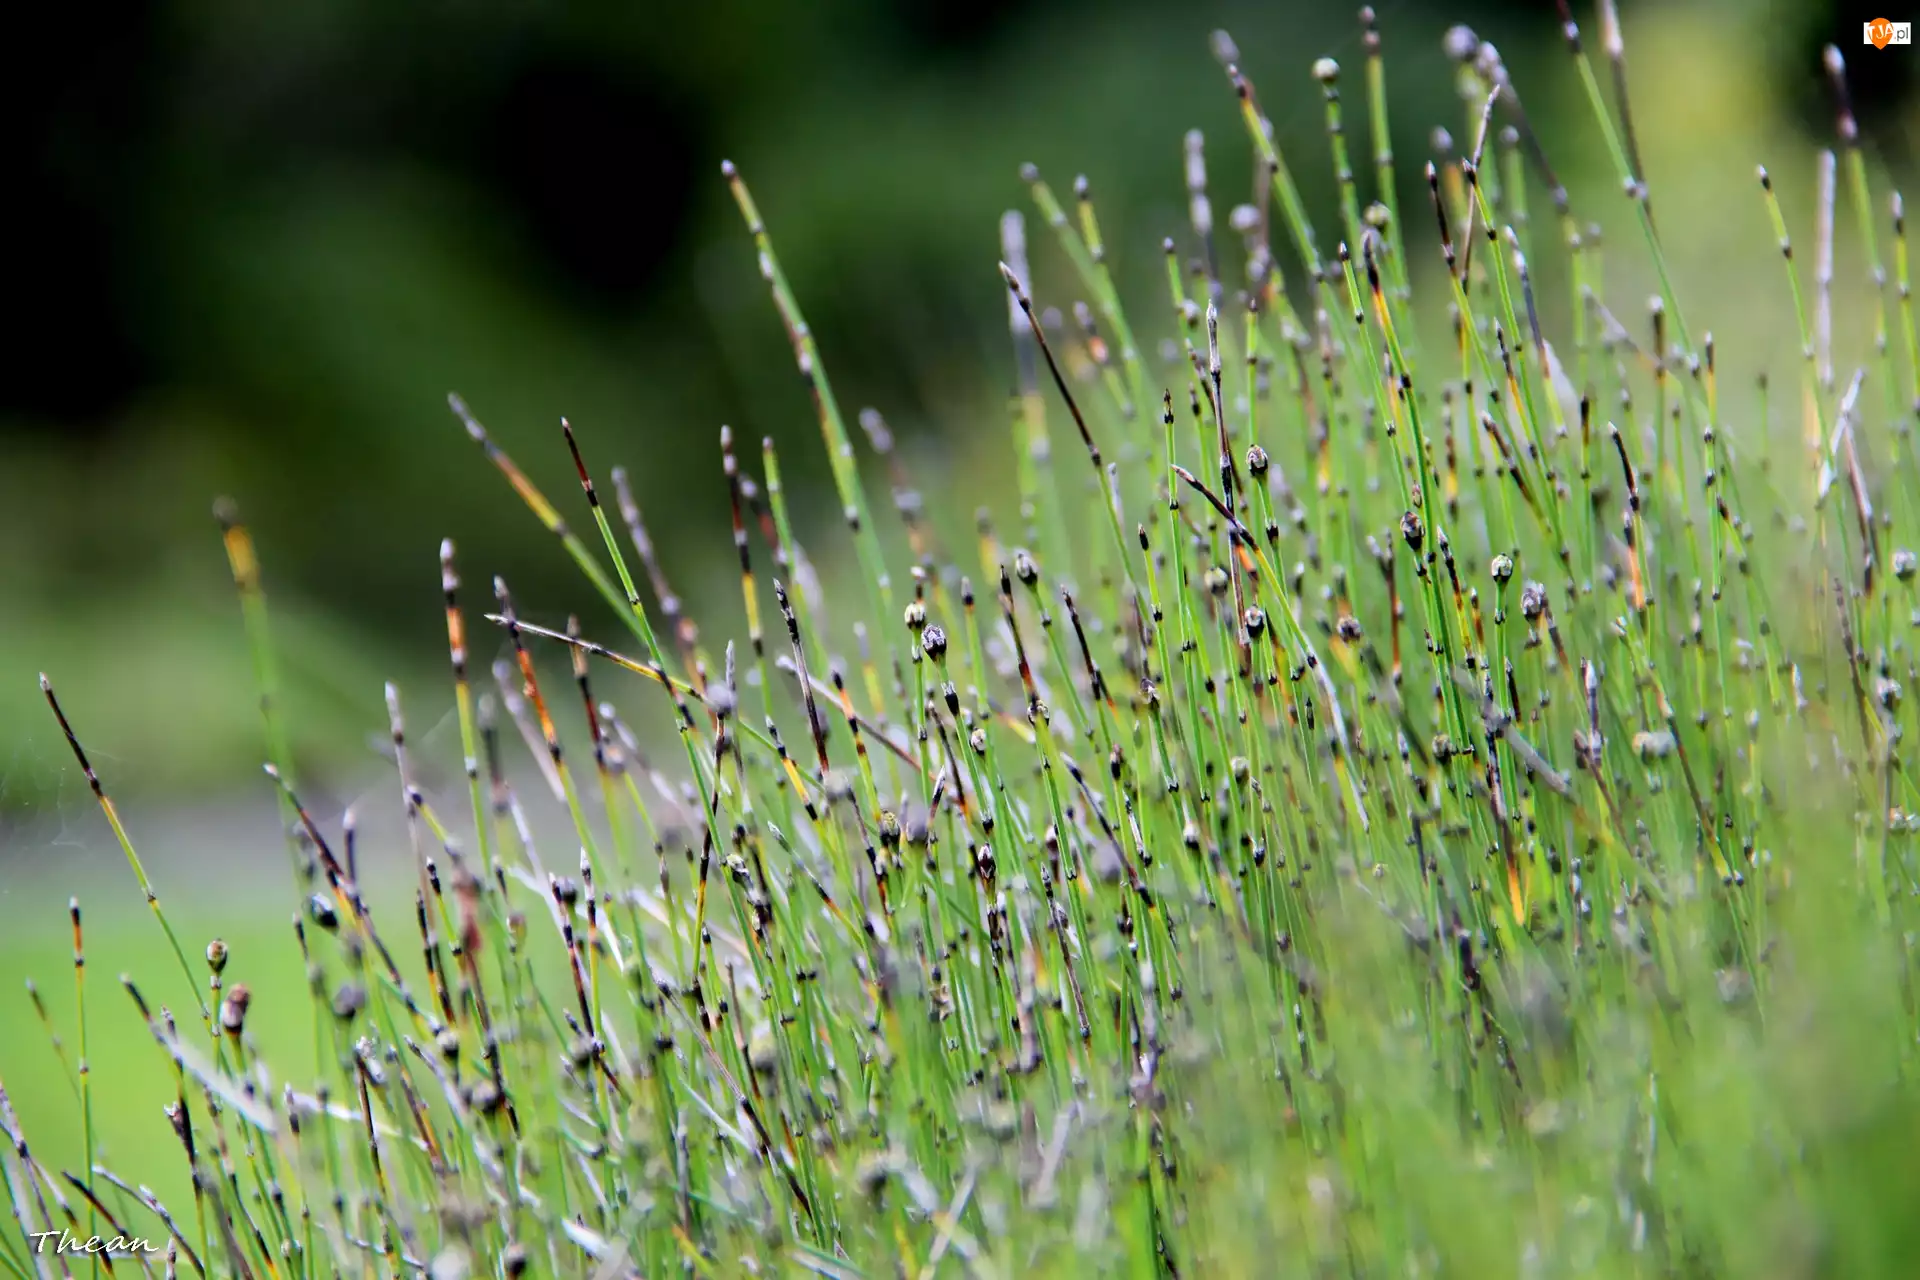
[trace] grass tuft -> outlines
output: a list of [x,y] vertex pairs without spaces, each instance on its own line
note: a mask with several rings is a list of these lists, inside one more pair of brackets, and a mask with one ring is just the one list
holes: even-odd
[[[1920,606],[1912,420],[1920,387],[1902,204],[1860,146],[1839,51],[1827,50],[1838,146],[1820,157],[1810,286],[1771,177],[1759,176],[1803,360],[1729,401],[1714,340],[1674,293],[1630,106],[1627,52],[1612,0],[1599,5],[1605,85],[1563,0],[1563,37],[1658,290],[1644,305],[1606,294],[1597,232],[1582,220],[1496,49],[1459,27],[1445,41],[1459,78],[1463,146],[1440,130],[1417,218],[1395,190],[1381,24],[1362,10],[1363,99],[1333,59],[1317,61],[1339,223],[1317,229],[1233,40],[1213,38],[1257,165],[1256,199],[1215,218],[1205,136],[1183,138],[1188,227],[1168,239],[1161,301],[1129,314],[1085,177],[1066,206],[1034,166],[1021,170],[1052,251],[1012,212],[999,226],[1015,379],[1009,418],[1019,509],[965,511],[958,493],[921,490],[878,411],[845,416],[743,175],[723,165],[829,452],[857,593],[831,598],[790,521],[771,439],[756,458],[722,427],[720,458],[748,634],[714,651],[669,584],[623,470],[603,506],[588,432],[560,424],[599,547],[449,398],[472,440],[632,634],[589,639],[576,619],[525,618],[503,580],[475,630],[452,539],[438,549],[464,785],[439,809],[395,686],[385,696],[413,909],[363,892],[356,819],[316,819],[293,778],[255,549],[230,503],[218,511],[260,688],[269,774],[286,821],[315,1060],[268,1059],[256,1034],[261,1007],[220,939],[192,961],[49,680],[41,686],[180,968],[122,979],[172,1096],[164,1115],[191,1198],[169,1204],[122,1176],[96,1123],[80,904],[72,904],[76,1058],[36,986],[27,993],[84,1121],[80,1167],[48,1164],[0,1088],[0,1175],[19,1234],[0,1235],[0,1272],[24,1279],[74,1273],[35,1233],[147,1241],[152,1249],[85,1254],[88,1270],[242,1277],[756,1275],[1905,1275],[1920,1240],[1903,1191],[1915,1139],[1920,787],[1903,754]],[[1835,277],[1839,203],[1852,205],[1870,275]],[[685,763],[654,764],[630,716],[670,715]],[[1836,310],[1871,313],[1872,347],[1856,366],[1835,349]],[[536,832],[517,780],[551,791],[571,824]],[[858,438],[886,477],[892,513],[870,503]],[[1894,308],[1879,241],[1890,208]],[[476,689],[472,653],[499,657]]]

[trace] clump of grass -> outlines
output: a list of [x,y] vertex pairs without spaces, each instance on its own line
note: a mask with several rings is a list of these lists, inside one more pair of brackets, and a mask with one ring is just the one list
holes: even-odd
[[[193,1199],[166,1207],[99,1160],[89,1118],[83,1167],[55,1175],[5,1105],[1,1167],[20,1228],[153,1238],[118,1266],[225,1275],[1551,1275],[1904,1275],[1914,1242],[1903,1182],[1920,1121],[1915,1069],[1916,781],[1902,757],[1917,601],[1912,413],[1920,382],[1900,197],[1877,192],[1830,50],[1840,133],[1823,162],[1811,295],[1766,174],[1750,197],[1779,233],[1780,283],[1807,357],[1774,380],[1798,427],[1772,441],[1764,382],[1740,418],[1726,412],[1714,339],[1673,292],[1631,117],[1619,23],[1602,0],[1610,94],[1563,5],[1566,43],[1661,289],[1648,307],[1607,296],[1598,252],[1495,49],[1450,32],[1467,111],[1416,198],[1394,189],[1379,31],[1364,10],[1365,143],[1349,135],[1348,70],[1319,61],[1340,220],[1316,228],[1232,41],[1215,39],[1262,175],[1257,201],[1216,219],[1201,136],[1185,144],[1190,226],[1168,240],[1163,305],[1127,312],[1085,181],[1067,204],[1030,168],[1032,200],[1069,273],[1071,324],[1046,309],[1021,216],[1004,221],[1020,510],[976,518],[921,490],[877,412],[854,419],[889,478],[891,518],[870,504],[854,436],[742,175],[724,167],[823,432],[864,595],[829,599],[795,535],[770,441],[756,465],[724,431],[721,462],[749,634],[716,650],[685,614],[619,470],[610,516],[581,436],[563,424],[591,528],[533,486],[456,396],[465,430],[632,633],[615,644],[522,616],[499,580],[485,622],[496,688],[475,690],[470,605],[450,542],[440,554],[466,795],[440,803],[420,785],[398,691],[387,689],[393,763],[417,880],[410,918],[363,895],[355,829],[311,813],[289,768],[253,546],[232,511],[222,521],[255,653],[313,1003],[315,1062],[264,1062],[249,1031],[245,965],[217,941],[190,957],[50,685],[50,702],[182,970],[121,980],[176,1088],[168,1113]],[[1840,173],[1873,274],[1845,289],[1877,341],[1842,384],[1831,342]],[[624,683],[672,714],[685,764],[655,764],[606,692]],[[511,779],[509,721],[573,825],[536,833]],[[65,1266],[6,1239],[0,1268],[21,1277]],[[92,1108],[83,984],[75,1105]],[[1549,307],[1532,264],[1562,263],[1567,295]],[[566,741],[555,710],[577,697],[586,733]]]

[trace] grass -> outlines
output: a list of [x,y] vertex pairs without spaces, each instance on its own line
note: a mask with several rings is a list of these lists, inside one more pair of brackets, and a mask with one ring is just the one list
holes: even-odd
[[[877,413],[844,414],[742,175],[724,167],[820,424],[860,581],[829,593],[790,520],[771,441],[756,459],[724,432],[721,451],[748,634],[717,646],[685,615],[617,470],[606,502],[587,440],[562,424],[583,492],[562,511],[453,399],[470,437],[632,633],[611,644],[520,615],[503,581],[479,624],[450,542],[441,554],[465,788],[426,795],[397,690],[387,696],[412,886],[368,893],[354,827],[311,812],[291,771],[265,598],[246,527],[222,511],[284,822],[310,1010],[261,1009],[241,950],[183,935],[84,751],[84,717],[44,689],[159,926],[134,978],[89,976],[77,904],[72,1023],[48,1013],[82,1124],[77,1163],[49,1164],[11,1105],[1,1166],[19,1230],[146,1236],[162,1253],[66,1261],[0,1240],[8,1276],[131,1268],[239,1276],[410,1275],[1904,1275],[1920,1242],[1903,1187],[1920,1121],[1914,1073],[1917,782],[1902,757],[1917,596],[1913,414],[1920,374],[1901,207],[1861,151],[1833,51],[1839,142],[1823,159],[1810,275],[1765,172],[1747,198],[1779,235],[1778,294],[1806,358],[1739,396],[1725,395],[1712,335],[1674,293],[1631,118],[1619,24],[1603,1],[1598,60],[1566,18],[1569,58],[1634,219],[1659,292],[1649,306],[1608,296],[1598,237],[1576,213],[1496,52],[1453,32],[1465,116],[1419,193],[1394,190],[1380,38],[1365,14],[1363,138],[1338,65],[1320,61],[1339,225],[1315,227],[1231,40],[1215,37],[1264,182],[1257,203],[1215,217],[1203,138],[1188,138],[1189,227],[1168,245],[1161,306],[1126,312],[1086,183],[1067,202],[1029,168],[1038,235],[1013,214],[1001,226],[1016,384],[1008,415],[1021,495],[1011,519],[923,485]],[[86,1047],[135,1016],[186,1188],[164,1205],[101,1158],[97,1118],[126,1108],[94,1083]],[[1871,277],[1834,280],[1835,220],[1855,214]],[[530,822],[513,739],[570,822]],[[1832,347],[1839,307],[1871,321],[1857,372]],[[671,717],[680,754],[653,761],[631,707]],[[1044,251],[1065,268],[1057,316],[1030,265]],[[311,1023],[310,1060],[266,1047],[293,1020]],[[892,511],[870,502],[859,443],[886,473]],[[478,623],[500,664],[469,671]]]

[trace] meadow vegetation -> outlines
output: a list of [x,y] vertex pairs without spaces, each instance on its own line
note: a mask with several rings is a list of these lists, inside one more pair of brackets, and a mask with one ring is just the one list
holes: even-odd
[[[440,554],[465,786],[430,795],[391,685],[392,804],[404,812],[413,901],[365,894],[355,825],[306,805],[275,696],[275,650],[252,539],[231,507],[220,514],[258,681],[312,1007],[312,1061],[262,1054],[244,954],[178,933],[85,746],[86,690],[42,687],[154,914],[152,966],[116,979],[89,971],[76,903],[72,1019],[32,996],[85,1120],[83,1159],[57,1167],[8,1104],[0,1169],[20,1231],[149,1238],[158,1253],[58,1258],[0,1237],[0,1270],[19,1277],[119,1270],[226,1276],[1249,1275],[1898,1276],[1920,1245],[1906,1188],[1920,1117],[1914,1071],[1920,785],[1904,760],[1920,572],[1920,364],[1901,199],[1859,144],[1839,51],[1828,50],[1838,133],[1819,159],[1815,226],[1791,230],[1766,173],[1723,199],[1772,219],[1779,310],[1805,357],[1729,394],[1704,301],[1676,297],[1639,148],[1618,18],[1606,0],[1591,34],[1564,12],[1565,73],[1586,97],[1636,234],[1608,244],[1568,194],[1496,49],[1457,27],[1443,49],[1462,94],[1417,188],[1395,185],[1381,35],[1367,10],[1358,66],[1318,60],[1330,154],[1281,156],[1241,51],[1213,38],[1246,137],[1186,139],[1187,225],[1168,241],[1156,301],[1126,305],[1089,185],[1023,172],[1032,207],[1000,226],[1013,372],[1006,419],[1020,504],[991,511],[917,466],[876,411],[842,408],[744,176],[723,166],[826,446],[844,526],[801,547],[773,447],[723,429],[714,487],[728,502],[747,632],[719,638],[688,615],[619,468],[563,423],[581,492],[543,494],[456,395],[454,418],[629,634],[522,615],[506,582],[466,583],[451,540]],[[88,1032],[131,1017],[147,1028],[189,1194],[166,1204],[98,1158]],[[1211,189],[1208,154],[1250,146],[1259,190],[1243,205]],[[1639,256],[1661,284],[1654,298],[1612,296],[1602,254]],[[1868,270],[1834,278],[1837,220],[1856,219]],[[560,798],[571,824],[530,821],[518,777]],[[1334,183],[1338,223],[1313,225],[1301,184]],[[1840,308],[1870,335],[1859,353],[1834,350]],[[859,573],[834,589],[816,567],[849,551]]]

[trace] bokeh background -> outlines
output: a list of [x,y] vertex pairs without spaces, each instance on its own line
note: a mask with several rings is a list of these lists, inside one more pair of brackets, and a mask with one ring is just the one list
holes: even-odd
[[[425,672],[440,660],[436,545],[455,535],[474,584],[504,572],[537,609],[587,605],[555,554],[460,435],[443,402],[455,387],[552,493],[573,494],[556,419],[570,416],[601,467],[624,461],[682,590],[709,605],[733,600],[719,500],[718,424],[780,441],[801,512],[829,507],[818,437],[717,165],[731,156],[752,181],[845,399],[883,408],[903,439],[991,467],[1007,452],[995,404],[1009,377],[995,264],[997,214],[1028,203],[1016,166],[1035,160],[1064,192],[1076,172],[1092,176],[1123,282],[1138,292],[1157,285],[1159,238],[1184,229],[1179,142],[1189,126],[1207,130],[1221,212],[1247,190],[1244,135],[1206,35],[1232,30],[1324,222],[1333,208],[1312,58],[1329,51],[1359,71],[1358,25],[1348,3],[1113,0],[766,0],[563,6],[495,0],[450,4],[206,1],[44,9],[3,76],[10,336],[0,346],[0,807],[18,812],[72,786],[31,677],[48,666],[76,700],[121,786],[186,801],[254,785],[260,738],[209,504],[235,496],[259,535],[297,704],[301,754],[341,766],[378,722],[378,679]],[[1825,41],[1844,39],[1872,142],[1901,161],[1914,55],[1860,49],[1855,5],[1755,0],[1626,4],[1646,144],[1747,172],[1759,158],[1789,166],[1831,126],[1817,55]],[[1603,160],[1547,0],[1382,3],[1398,152],[1415,212],[1429,128],[1462,117],[1439,41],[1446,24],[1466,20],[1501,46],[1561,166],[1577,182]],[[1652,174],[1665,213],[1759,226],[1758,200],[1709,212],[1694,208],[1695,163]]]
[[[1357,6],[1280,0],[728,0],[563,6],[507,0],[402,5],[371,0],[177,1],[42,7],[8,38],[0,91],[8,328],[0,360],[0,1075],[61,1146],[65,1087],[18,982],[37,973],[63,1018],[65,897],[87,899],[102,977],[158,955],[137,894],[37,693],[35,671],[52,673],[190,937],[259,935],[254,985],[299,978],[283,927],[287,888],[243,638],[210,507],[217,494],[237,498],[263,553],[297,759],[319,810],[357,802],[375,834],[397,818],[398,796],[369,742],[384,733],[381,680],[401,682],[430,768],[457,769],[438,590],[438,540],[456,537],[475,607],[492,572],[507,575],[528,615],[612,631],[578,577],[466,440],[443,403],[456,388],[551,495],[578,504],[556,422],[571,418],[599,469],[624,462],[681,593],[723,635],[738,611],[718,455],[719,424],[779,441],[794,505],[817,558],[841,554],[819,433],[717,165],[730,156],[749,177],[847,407],[880,406],[909,450],[969,510],[1007,483],[1005,296],[994,266],[1000,212],[1029,206],[1017,166],[1034,160],[1063,192],[1080,172],[1092,177],[1120,281],[1157,337],[1161,236],[1184,233],[1181,135],[1205,130],[1220,213],[1248,190],[1245,135],[1207,34],[1230,29],[1321,222],[1335,209],[1313,58],[1341,58],[1360,109]],[[1810,218],[1814,146],[1833,137],[1819,50],[1832,40],[1846,51],[1867,142],[1896,176],[1909,172],[1916,49],[1862,49],[1860,6],[1811,0],[1631,0],[1624,7],[1641,139],[1681,289],[1724,334],[1725,367],[1756,369],[1796,346],[1751,168],[1772,165],[1791,217]],[[1632,231],[1547,0],[1384,0],[1381,12],[1404,205],[1418,215],[1430,129],[1463,119],[1440,37],[1456,21],[1497,42],[1584,214]],[[1625,233],[1609,260],[1630,284],[1637,254]],[[1848,216],[1839,270],[1859,272]]]

